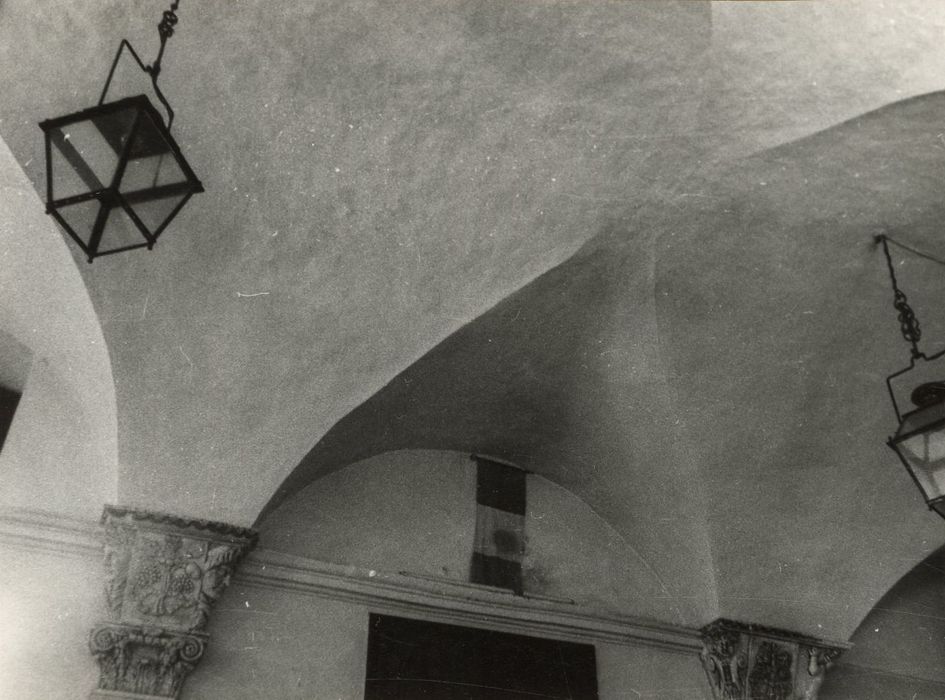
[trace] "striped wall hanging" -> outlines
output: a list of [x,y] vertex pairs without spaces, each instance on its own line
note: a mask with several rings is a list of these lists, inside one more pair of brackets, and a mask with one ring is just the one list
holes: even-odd
[[522,564],[525,548],[524,532],[526,505],[526,472],[511,465],[474,454],[471,458],[477,463],[476,516],[474,543],[470,577],[471,582],[510,589],[520,596],[523,592],[522,579]]

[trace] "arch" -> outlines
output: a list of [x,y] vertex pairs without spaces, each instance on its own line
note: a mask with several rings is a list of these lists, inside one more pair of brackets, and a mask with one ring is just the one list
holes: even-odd
[[23,381],[23,396],[4,448],[0,454],[1,506],[53,510],[72,515],[98,517],[103,503],[118,499],[117,412],[114,383],[108,351],[95,309],[72,255],[27,177],[4,142],[0,141],[0,248],[3,252],[3,263],[0,267],[0,331],[27,350],[32,359]]
[[[475,520],[476,467],[468,452],[426,449],[410,449],[382,452],[325,474],[288,498],[258,523],[263,547],[331,563],[412,575],[467,581]],[[685,616],[658,574],[621,533],[577,494],[541,475],[529,473],[525,534],[527,545],[522,568],[526,594],[568,599],[599,610],[684,623]]]
[[829,672],[820,696],[822,700],[867,700],[896,697],[911,698],[939,698],[945,696],[945,674],[941,662],[945,652],[945,545],[934,551],[905,574],[883,595],[862,621],[851,638],[854,647],[843,654],[837,666]]

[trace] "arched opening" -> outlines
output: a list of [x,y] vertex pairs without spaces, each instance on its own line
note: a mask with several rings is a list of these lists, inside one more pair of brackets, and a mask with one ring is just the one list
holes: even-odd
[[844,653],[836,667],[829,672],[820,696],[821,700],[886,700],[899,697],[920,700],[930,700],[945,697],[945,673],[941,664],[945,653],[945,547],[941,547],[909,571],[884,595],[863,620],[852,637],[853,648]]
[[[381,453],[325,475],[293,495],[258,523],[262,547],[324,562],[412,576],[468,582],[476,516],[476,465],[465,452],[411,449]],[[679,621],[679,613],[658,576],[644,562],[630,544],[586,503],[572,493],[540,475],[528,473],[525,525],[525,552],[522,567],[524,595],[567,600],[602,611]]]
[[118,493],[117,410],[110,360],[97,314],[74,261],[59,231],[46,214],[36,191],[4,143],[0,142],[0,247],[3,251],[3,274],[0,279],[0,349],[5,357],[0,365],[0,384],[22,395],[0,456],[0,507],[49,511],[70,516],[94,518],[100,514],[103,502],[115,502]]

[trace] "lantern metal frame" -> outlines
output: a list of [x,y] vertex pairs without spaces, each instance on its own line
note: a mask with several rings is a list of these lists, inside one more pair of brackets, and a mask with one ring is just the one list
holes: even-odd
[[[89,108],[72,114],[43,121],[39,124],[45,133],[46,181],[47,192],[46,211],[56,220],[91,260],[97,257],[145,247],[151,250],[159,237],[192,195],[205,191],[202,184],[186,160],[160,114],[147,97],[142,94]],[[68,125],[113,115],[130,109],[136,110],[134,121],[121,149],[111,182],[103,184],[68,143],[61,143],[57,146],[89,188],[89,192],[57,199],[54,191],[52,152],[54,131]],[[185,178],[183,182],[124,193],[120,191],[121,180],[133,151],[142,122],[142,114],[145,114],[181,170]],[[98,248],[109,213],[114,208],[121,208],[142,234],[144,242],[99,252]],[[102,205],[87,244],[59,212],[59,208],[97,199]],[[176,195],[183,196],[163,222],[152,232],[133,209],[134,204]]]
[[[928,356],[920,352],[916,355],[912,357],[908,366],[889,375],[886,379],[887,390],[889,394],[897,419],[901,424],[905,418],[913,415],[917,412],[924,409],[926,405],[921,405],[917,408],[905,413],[901,413],[892,385],[893,380],[915,369],[916,365],[916,360],[919,359],[929,362],[937,360],[945,355],[945,348],[943,350]],[[923,389],[929,390],[943,383],[937,382],[927,382],[917,387],[912,393],[915,395]]]
[[[945,430],[945,413],[939,418],[907,432],[898,432],[887,439],[887,444],[897,455],[917,487],[923,495],[929,508],[945,518],[945,494],[930,498],[912,463],[903,455],[898,445],[918,435]],[[887,385],[899,423],[899,430],[915,415],[945,402],[945,382],[929,382],[921,384],[912,391],[912,399],[917,408],[901,415],[891,385],[891,380],[913,369],[915,365],[914,359],[908,367],[893,374],[887,380]],[[920,398],[923,393],[937,393],[935,399],[924,401]],[[945,350],[928,357],[921,358],[930,361],[945,355]]]
[[[46,210],[87,255],[89,262],[98,257],[140,248],[152,249],[161,234],[193,195],[204,191],[204,187],[187,161],[170,131],[174,118],[174,111],[157,83],[167,41],[173,35],[178,19],[176,12],[180,1],[174,0],[169,9],[164,11],[159,25],[160,47],[154,63],[146,65],[127,39],[122,39],[111,66],[97,105],[71,114],[46,120],[39,124],[45,135],[46,185]],[[139,135],[153,147],[158,144],[162,150],[153,151],[150,155],[170,155],[180,169],[183,180],[174,183],[141,188],[126,193],[120,190],[122,178],[130,160],[150,154],[135,153],[135,149],[147,148],[135,138]],[[63,127],[88,121],[96,126],[118,157],[109,183],[102,182],[83,157],[68,141],[69,136],[55,133]],[[119,62],[126,49],[142,71],[149,76],[155,94],[167,113],[167,123],[145,94],[141,94],[105,103],[106,97]],[[112,210],[122,210],[144,238],[143,242],[100,251],[99,246]],[[85,192],[57,199],[54,186],[53,161],[53,144],[88,188]],[[95,200],[101,203],[87,241],[80,235],[59,211],[63,207]],[[135,211],[134,204],[181,196],[161,222],[150,229]],[[134,115],[129,130],[118,139],[110,138],[102,126],[109,118],[133,110]]]

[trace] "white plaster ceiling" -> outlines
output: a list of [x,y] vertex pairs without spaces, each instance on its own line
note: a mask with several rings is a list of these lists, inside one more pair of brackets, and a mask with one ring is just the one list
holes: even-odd
[[[194,199],[155,249],[79,264],[109,344],[118,401],[121,501],[248,525],[291,473],[289,487],[398,441],[454,449],[502,448],[581,496],[637,547],[695,609],[843,638],[895,578],[944,539],[881,443],[890,426],[881,377],[902,359],[880,259],[870,237],[886,225],[918,244],[938,248],[942,173],[941,98],[892,104],[942,87],[944,9],[927,2],[766,3],[409,2],[185,2],[161,80],[178,114],[174,132],[208,191]],[[0,132],[37,187],[44,178],[38,121],[94,102],[121,35],[151,57],[161,2],[4,2],[0,4]],[[937,298],[942,271],[908,263],[917,300]],[[924,313],[929,340],[936,339],[935,305]],[[405,376],[420,385],[408,390],[388,382]]]

